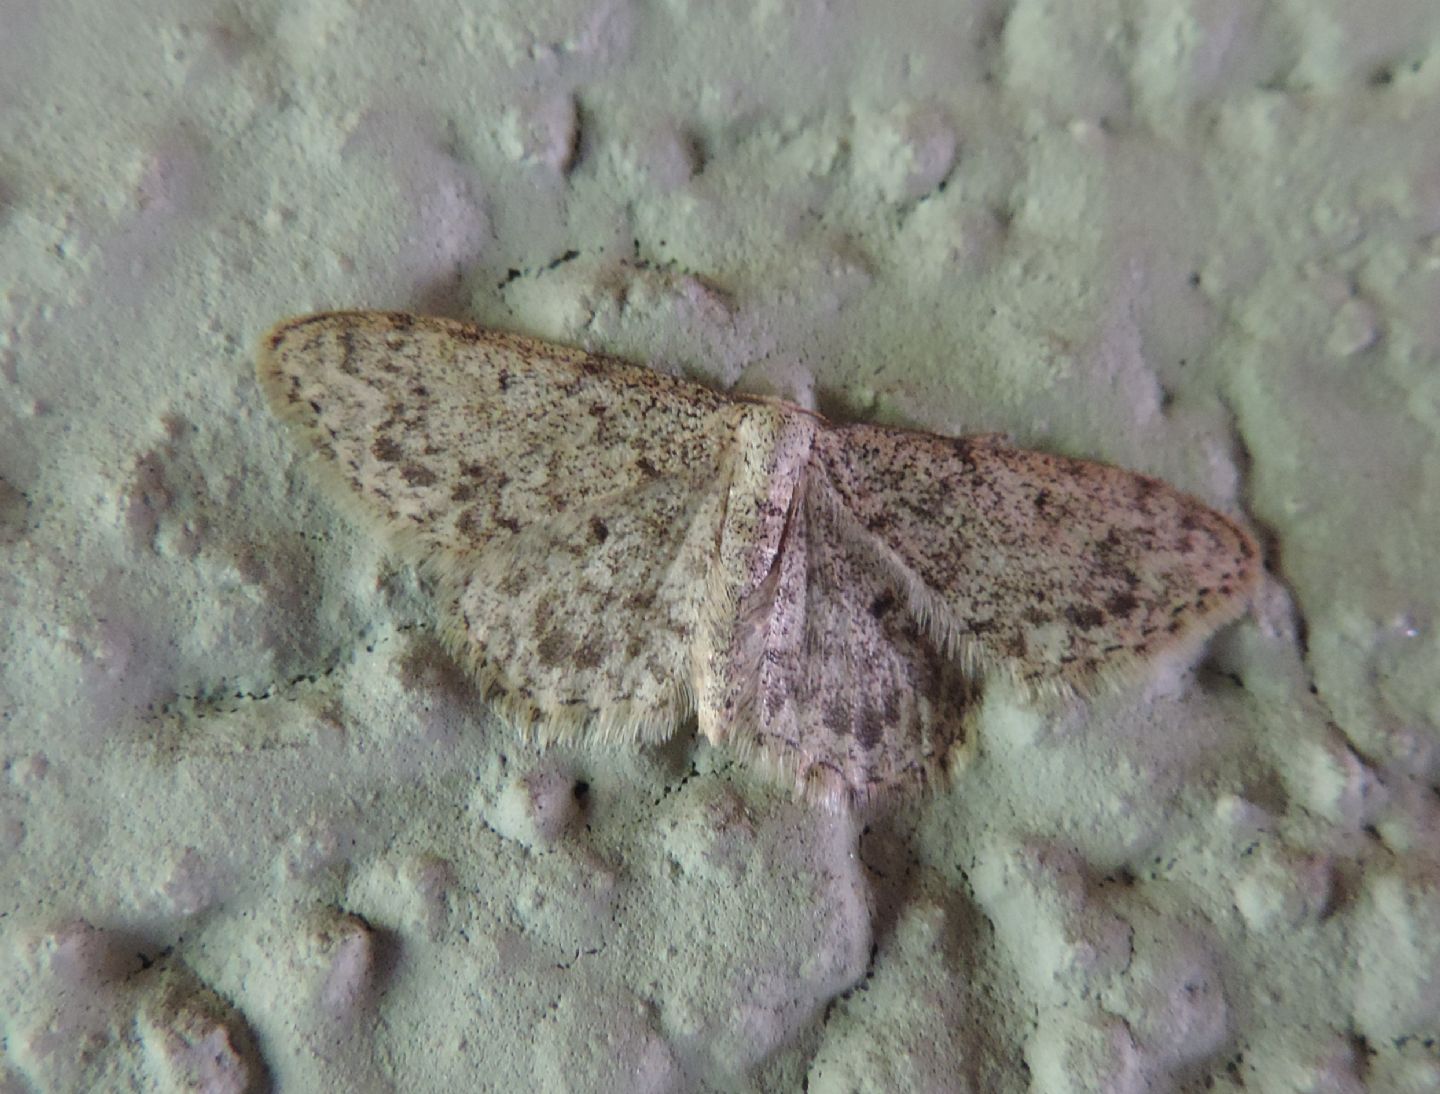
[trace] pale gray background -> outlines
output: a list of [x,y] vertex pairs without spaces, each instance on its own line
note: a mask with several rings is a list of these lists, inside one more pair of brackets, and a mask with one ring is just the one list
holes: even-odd
[[[1440,8],[1430,0],[1126,0],[921,3],[539,0],[532,4],[0,2],[0,1090],[433,1090],[1078,1091],[1427,1091],[1440,1088],[1440,643],[1440,443]],[[834,414],[952,432],[985,431],[1158,474],[1251,521],[1272,565],[1256,614],[1219,637],[1197,669],[1054,717],[992,695],[973,768],[946,794],[863,826],[804,806],[682,733],[662,750],[536,752],[495,721],[434,643],[425,589],[315,489],[252,380],[254,340],[283,315],[336,306],[399,307],[458,316],[624,354],[716,384],[786,396]]]

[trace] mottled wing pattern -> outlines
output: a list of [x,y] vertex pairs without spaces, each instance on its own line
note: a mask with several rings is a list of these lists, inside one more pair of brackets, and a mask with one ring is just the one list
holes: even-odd
[[693,708],[707,737],[757,755],[829,801],[861,801],[933,781],[964,755],[974,683],[995,672],[1040,691],[1079,689],[1167,651],[1184,650],[1242,611],[1259,578],[1258,550],[1238,525],[1161,482],[1106,466],[1016,449],[989,438],[954,439],[865,425],[832,426],[791,406],[740,400],[639,368],[521,337],[401,314],[331,313],[283,322],[262,344],[258,374],[272,405],[316,447],[320,465],[362,516],[439,578],[450,641],[500,708],[545,735],[581,730],[616,739],[658,738]]
[[740,408],[707,389],[646,370],[522,337],[399,313],[326,313],[281,323],[262,343],[258,372],[269,401],[316,447],[324,474],[342,484],[361,517],[379,525],[395,545],[437,574],[450,601],[451,641],[498,705],[524,722],[631,736],[648,732],[688,710],[689,646],[698,598],[704,596],[720,518],[718,497]]
[[585,352],[441,319],[377,312],[339,312],[303,317],[279,324],[262,342],[258,375],[272,406],[310,440],[330,472],[364,503],[363,515],[380,517],[386,530],[423,550],[467,553],[564,513],[580,499],[591,505],[644,485],[661,475],[715,476],[727,441],[722,420],[734,411],[727,400],[703,387]]
[[735,712],[728,737],[743,751],[754,750],[797,782],[809,796],[837,803],[862,803],[898,789],[934,784],[968,755],[966,722],[972,691],[960,665],[942,650],[912,612],[906,590],[907,578],[839,504],[823,475],[809,474],[801,486],[772,576],[745,607],[732,677],[750,680],[753,686]]
[[662,478],[596,505],[576,506],[557,518],[529,526],[507,542],[489,549],[464,571],[454,591],[455,644],[487,686],[487,693],[517,722],[548,738],[581,728],[603,740],[659,739],[669,735],[694,706],[689,677],[697,621],[706,614],[724,499],[719,483]]
[[1100,464],[1018,449],[992,438],[950,438],[867,425],[838,426],[816,438],[815,456],[846,510],[911,576],[907,596],[934,635],[976,669],[1001,672],[1037,690],[1083,688],[1159,654],[1187,648],[1242,612],[1259,579],[1259,556],[1254,542],[1238,525],[1161,481]]

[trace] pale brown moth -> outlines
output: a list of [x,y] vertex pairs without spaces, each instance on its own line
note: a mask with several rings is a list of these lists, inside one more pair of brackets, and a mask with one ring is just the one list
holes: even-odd
[[1158,480],[1105,465],[1015,448],[992,436],[952,438],[866,424],[838,424],[781,402],[733,396],[605,357],[447,320],[377,312],[339,312],[288,319],[263,339],[258,374],[271,406],[313,446],[324,474],[399,554],[423,565],[436,579],[448,643],[506,717],[545,738],[580,736],[619,742],[662,740],[693,712],[703,735],[783,774],[814,799],[854,804],[932,784],[967,754],[967,717],[985,680],[1002,677],[1035,693],[1083,693],[1165,654],[1183,655],[1244,610],[1261,572],[1255,541],[1233,521]]

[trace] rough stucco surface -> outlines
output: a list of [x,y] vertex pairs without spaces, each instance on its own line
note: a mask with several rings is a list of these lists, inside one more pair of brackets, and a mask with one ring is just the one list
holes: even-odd
[[[1434,579],[1440,479],[1440,13],[1430,0],[1252,4],[1238,0],[756,5],[590,0],[517,6],[0,2],[0,1091],[86,1090],[1425,1091],[1440,1088],[1440,585]],[[947,794],[854,821],[798,804],[682,731],[666,746],[637,751],[529,748],[493,717],[437,645],[428,591],[318,491],[255,388],[253,340],[284,314],[357,305],[446,314],[621,354],[720,386],[787,397],[845,419],[1008,434],[1020,443],[1152,472],[1248,520],[1265,542],[1270,574],[1253,616],[1223,633],[1196,667],[1058,714],[989,694],[975,762]]]

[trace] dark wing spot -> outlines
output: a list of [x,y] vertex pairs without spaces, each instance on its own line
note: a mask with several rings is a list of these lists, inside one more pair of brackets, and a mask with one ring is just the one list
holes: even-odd
[[601,646],[592,640],[588,640],[574,651],[573,664],[579,668],[586,670],[594,670],[602,664],[603,658]]
[[560,628],[548,630],[540,639],[537,646],[537,657],[544,666],[551,668],[571,660],[574,649],[574,644],[570,636]]
[[602,544],[608,539],[609,533],[608,524],[601,518],[597,516],[591,519],[590,526],[590,530],[594,541],[598,544]]
[[892,592],[887,589],[874,598],[870,608],[870,614],[877,620],[883,618],[895,605],[895,598]]
[[401,468],[401,475],[408,485],[415,487],[426,487],[432,485],[436,482],[436,475],[429,469],[419,464],[411,463]]
[[374,441],[371,447],[371,454],[376,460],[386,463],[397,463],[405,456],[403,450],[392,438],[381,436]]
[[360,371],[355,363],[356,351],[355,331],[347,326],[339,335],[342,352],[341,357],[340,370],[347,375],[358,376]]
[[1106,601],[1105,608],[1112,616],[1128,616],[1134,612],[1139,604],[1137,599],[1131,592],[1117,592]]
[[868,704],[862,709],[856,730],[856,739],[860,746],[869,752],[881,739],[887,721],[883,710],[877,706]]
[[1081,630],[1088,630],[1093,629],[1103,624],[1105,620],[1105,615],[1100,609],[1087,605],[1073,605],[1065,609],[1065,616],[1072,625]]
[[966,465],[968,470],[973,472],[975,467],[975,456],[978,446],[976,438],[970,437],[961,437],[959,438],[946,438],[942,443],[947,442],[955,455]]

